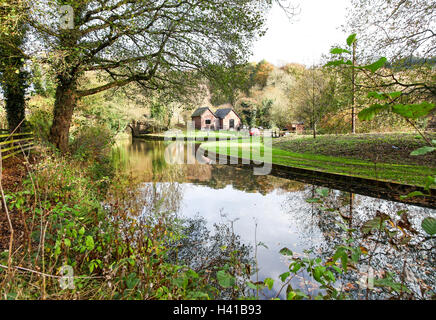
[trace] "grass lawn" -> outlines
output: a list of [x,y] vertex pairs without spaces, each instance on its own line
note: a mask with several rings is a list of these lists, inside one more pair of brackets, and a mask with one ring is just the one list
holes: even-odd
[[269,162],[264,156],[266,151],[271,153],[273,163],[301,168],[373,179],[423,186],[427,176],[432,176],[436,174],[436,153],[418,157],[410,156],[410,152],[424,145],[422,139],[418,139],[415,134],[381,134],[377,135],[362,135],[320,136],[316,139],[305,137],[296,138],[290,137],[276,139],[272,147],[266,149],[263,145],[245,140],[233,141],[209,142],[201,144],[204,149],[223,154],[230,154],[233,147],[232,155],[236,155],[236,149],[239,157],[247,158],[247,154],[253,160],[262,160]]

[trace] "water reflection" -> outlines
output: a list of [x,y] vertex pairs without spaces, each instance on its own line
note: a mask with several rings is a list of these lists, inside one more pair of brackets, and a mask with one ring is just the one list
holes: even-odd
[[[435,291],[434,266],[435,253],[433,240],[425,240],[420,225],[422,219],[428,216],[436,217],[436,210],[407,205],[336,190],[328,190],[320,193],[317,186],[271,176],[254,176],[251,171],[231,166],[202,164],[168,165],[165,160],[165,152],[170,152],[173,157],[185,157],[185,163],[189,155],[177,145],[168,151],[169,144],[165,142],[149,142],[136,140],[119,146],[114,152],[115,162],[120,169],[131,172],[132,176],[143,182],[143,187],[154,191],[147,193],[147,210],[161,209],[173,212],[181,219],[185,220],[187,238],[177,244],[174,259],[178,259],[196,269],[222,265],[229,261],[230,253],[227,248],[237,248],[242,269],[254,264],[255,251],[259,270],[251,276],[253,280],[266,278],[279,279],[279,275],[288,270],[288,261],[278,253],[285,246],[302,256],[306,250],[311,250],[311,254],[327,259],[332,256],[335,247],[351,237],[355,239],[357,245],[373,253],[371,260],[367,257],[337,285],[346,287],[354,298],[366,298],[357,285],[360,277],[359,268],[368,263],[377,276],[384,276],[389,269],[397,274],[406,273],[415,298],[428,297],[430,289]],[[366,221],[382,213],[387,215],[396,223],[405,218],[403,225],[410,224],[411,246],[404,250],[395,245],[395,241],[363,235],[360,228]],[[317,286],[297,278],[292,284],[294,288],[317,292]],[[282,285],[278,279],[272,291],[265,293],[267,298],[277,295]],[[369,298],[385,298],[383,292],[375,290]],[[286,292],[280,292],[280,298],[286,298]],[[355,230],[348,233],[344,227]],[[228,292],[226,297],[232,297],[232,293]]]

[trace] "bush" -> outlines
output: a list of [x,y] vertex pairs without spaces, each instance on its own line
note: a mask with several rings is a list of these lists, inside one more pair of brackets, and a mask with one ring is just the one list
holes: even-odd
[[48,98],[44,98],[40,96],[35,96],[31,98],[29,103],[28,108],[27,120],[30,127],[30,130],[34,132],[36,138],[47,143],[53,119],[53,99]]
[[111,152],[111,148],[114,142],[113,132],[104,126],[96,126],[94,127],[82,127],[82,129],[77,130],[70,148],[72,157],[76,160],[87,163],[87,167],[89,168],[89,175],[97,185],[103,189],[106,189],[108,182],[113,176],[114,170],[110,156]]
[[98,161],[105,157],[109,154],[111,146],[114,142],[114,137],[111,131],[107,127],[103,126],[94,126],[92,127],[83,127],[75,132],[73,139],[73,141],[70,146],[71,154],[76,158],[80,160],[94,160]]

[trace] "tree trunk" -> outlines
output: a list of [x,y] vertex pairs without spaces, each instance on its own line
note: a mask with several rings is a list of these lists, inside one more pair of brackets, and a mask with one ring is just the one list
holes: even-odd
[[353,67],[352,70],[352,96],[351,100],[352,108],[352,134],[355,134],[356,130],[356,123],[355,104],[355,75],[356,55],[356,42],[353,43],[352,60]]
[[21,132],[24,126],[25,112],[25,101],[26,79],[26,73],[20,70],[14,79],[9,78],[7,82],[4,86],[5,92],[5,106],[7,119],[8,123],[8,127],[10,132]]
[[62,153],[66,153],[68,151],[69,141],[69,131],[73,114],[77,101],[76,86],[75,81],[64,81],[60,80],[56,92],[56,97],[55,101],[53,123],[50,132],[50,142],[56,146]]
[[25,95],[28,84],[27,82],[29,74],[24,70],[25,58],[19,48],[22,46],[25,33],[25,29],[22,23],[20,22],[15,30],[16,35],[12,36],[8,36],[2,33],[0,36],[2,40],[0,44],[0,71],[1,77],[0,82],[2,85],[4,93],[6,114],[8,125],[9,132],[19,132],[23,130],[25,117]]

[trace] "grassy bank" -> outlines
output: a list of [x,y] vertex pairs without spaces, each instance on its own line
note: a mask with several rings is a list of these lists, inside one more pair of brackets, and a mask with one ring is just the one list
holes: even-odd
[[[423,140],[412,134],[401,134],[397,136],[386,134],[380,135],[368,135],[320,136],[316,139],[309,137],[287,137],[275,140],[271,148],[267,149],[262,145],[250,143],[246,141],[227,141],[202,143],[203,148],[214,152],[230,154],[230,148],[237,148],[240,158],[245,153],[250,155],[253,160],[263,160],[270,162],[262,156],[266,151],[271,153],[273,163],[294,167],[346,175],[379,180],[422,186],[426,185],[426,177],[434,175],[436,171],[435,153],[422,156],[410,156],[410,152],[424,145]],[[257,148],[260,152],[260,156],[254,154],[259,152],[250,152],[251,148]]]

